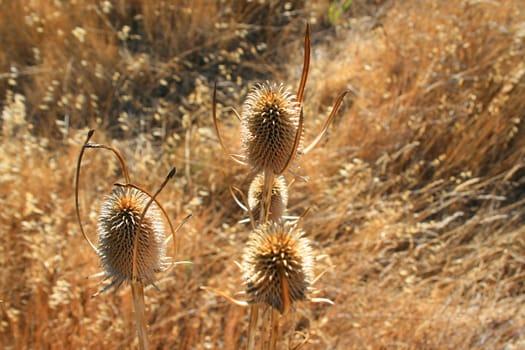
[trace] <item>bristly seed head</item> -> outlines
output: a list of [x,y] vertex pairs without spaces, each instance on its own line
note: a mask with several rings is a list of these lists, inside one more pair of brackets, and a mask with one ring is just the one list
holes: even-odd
[[286,166],[289,158],[294,151],[295,141],[299,124],[301,109],[296,97],[281,85],[268,82],[256,85],[248,95],[243,106],[242,117],[242,143],[247,162],[257,171],[270,171],[276,174],[280,174]]
[[139,223],[142,212],[150,199],[148,195],[133,187],[117,186],[103,204],[98,222],[99,250],[103,268],[112,282],[110,286],[119,286],[124,282],[131,282],[133,275],[133,255],[135,238],[140,226],[141,233],[139,237],[137,256],[137,279],[147,284],[154,282],[154,273],[161,270],[165,254],[164,237],[164,227],[159,208],[154,201],[148,209],[141,222]]
[[266,303],[283,314],[293,302],[306,299],[311,287],[313,276],[313,262],[312,251],[308,240],[303,236],[304,232],[297,228],[294,224],[284,223],[267,222],[254,230],[244,254],[242,266],[243,270],[243,277],[250,303]]
[[[274,182],[272,188],[272,192],[268,219],[275,222],[279,221],[287,208],[288,200],[288,190],[286,182],[283,176],[274,177]],[[249,186],[248,199],[249,207],[253,213],[259,213],[262,200],[264,184],[264,173],[258,173]]]

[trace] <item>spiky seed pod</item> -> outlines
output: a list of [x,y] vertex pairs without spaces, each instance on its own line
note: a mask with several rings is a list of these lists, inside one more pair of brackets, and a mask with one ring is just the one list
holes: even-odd
[[266,82],[255,86],[247,96],[242,111],[242,138],[243,150],[247,161],[257,172],[270,171],[276,174],[280,174],[286,166],[290,156],[293,152],[298,128],[301,110],[295,96],[282,86],[275,83]]
[[[283,176],[274,177],[274,182],[272,188],[272,192],[270,206],[269,220],[278,222],[280,220],[286,209],[288,202],[288,190],[286,182]],[[249,206],[253,213],[260,213],[260,205],[262,200],[264,184],[264,173],[259,173],[252,181],[249,188],[248,199]]]
[[[135,238],[139,230],[139,223],[142,212],[150,199],[150,197],[136,188],[123,186],[116,186],[112,192],[103,203],[98,223],[99,252],[104,270],[112,281],[111,286],[119,286],[124,282],[131,282],[133,275],[133,255]],[[139,237],[137,256],[137,279],[145,284],[154,283],[154,273],[160,271],[165,256],[164,233],[164,226],[159,208],[154,201],[148,209],[140,224],[141,233]]]
[[244,254],[242,266],[243,276],[249,303],[265,303],[276,309],[281,313],[285,313],[293,302],[306,299],[311,287],[313,275],[313,262],[312,251],[308,239],[304,237],[304,232],[291,223],[283,223],[268,222],[255,229],[252,233]]

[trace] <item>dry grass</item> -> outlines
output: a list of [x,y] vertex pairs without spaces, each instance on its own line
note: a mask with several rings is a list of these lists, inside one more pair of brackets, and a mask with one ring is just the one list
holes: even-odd
[[[98,280],[85,278],[98,272],[97,258],[82,239],[75,220],[73,192],[74,165],[88,127],[97,129],[97,141],[116,145],[122,151],[138,184],[148,188],[161,182],[171,166],[177,166],[179,173],[158,198],[176,223],[192,211],[194,217],[181,229],[177,260],[191,260],[193,265],[176,267],[160,275],[157,289],[145,289],[151,348],[181,349],[234,348],[244,346],[248,312],[198,288],[205,285],[236,293],[241,283],[238,266],[250,226],[237,224],[245,215],[231,198],[229,185],[248,190],[247,172],[224,155],[212,130],[211,105],[213,81],[218,80],[219,103],[238,107],[253,81],[272,78],[292,85],[299,80],[304,22],[313,20],[311,73],[305,94],[305,141],[314,137],[340,90],[352,89],[325,141],[301,160],[297,172],[310,178],[308,182],[296,181],[290,193],[288,215],[298,215],[311,208],[301,225],[320,257],[316,273],[327,271],[314,286],[336,305],[302,303],[295,312],[295,328],[308,336],[307,349],[517,349],[525,346],[525,273],[524,184],[525,38],[525,1],[446,3],[439,1],[370,2],[355,1],[354,12],[344,13],[334,26],[325,19],[329,3],[304,8],[298,0],[287,13],[284,4],[210,5],[205,1],[180,2],[180,6],[148,5],[146,1],[120,2],[105,13],[104,3],[35,1],[30,3],[0,0],[0,44],[0,93],[2,97],[0,187],[3,209],[0,215],[0,343],[6,348],[136,348],[130,296],[127,288],[90,298],[100,287]],[[81,204],[87,231],[93,239],[102,197],[120,177],[117,164],[104,154],[91,152],[85,158],[81,188]],[[238,145],[239,124],[220,107],[226,144]]]

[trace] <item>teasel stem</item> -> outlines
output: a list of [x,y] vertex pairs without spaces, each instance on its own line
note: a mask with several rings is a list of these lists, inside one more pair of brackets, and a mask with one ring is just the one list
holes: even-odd
[[132,294],[135,311],[135,318],[137,330],[138,338],[138,344],[140,350],[149,350],[149,343],[147,335],[147,327],[145,315],[144,288],[142,281],[140,281],[133,279],[131,282]]
[[270,337],[269,350],[275,350],[277,345],[277,341],[279,337],[279,324],[280,316],[279,311],[273,308],[272,307],[271,316],[271,320]]
[[252,304],[250,307],[250,314],[248,328],[247,341],[247,345],[246,349],[249,350],[254,350],[255,344],[255,337],[257,326],[258,316],[259,306],[256,302],[256,304]]
[[[156,198],[169,181],[174,176],[176,172],[176,168],[174,166],[171,170],[157,191],[153,195],[144,207],[139,220],[138,227],[139,228],[134,240],[133,254],[133,258],[132,281],[136,280],[138,272],[138,266],[137,262],[138,252],[138,248],[140,237],[142,233],[141,224],[145,216],[147,211],[153,202],[156,201]],[[174,243],[175,245],[175,237],[173,237]],[[172,234],[175,235],[174,231],[172,231]]]
[[144,288],[142,281],[138,279],[138,265],[137,261],[138,255],[138,249],[140,237],[142,233],[142,222],[151,204],[155,201],[157,196],[176,173],[176,168],[173,168],[170,172],[157,191],[153,195],[144,207],[137,225],[138,229],[134,239],[133,256],[132,277],[131,284],[133,300],[135,311],[135,317],[138,337],[139,347],[140,350],[145,350],[149,349],[149,342],[147,336],[147,325],[145,315]]
[[[264,170],[264,181],[263,190],[261,198],[259,224],[262,224],[268,221],[269,216],[270,212],[272,191],[273,187],[273,183],[275,179],[275,174],[270,170]],[[250,318],[248,332],[248,341],[247,350],[253,350],[254,345],[255,341],[255,335],[257,327],[259,306],[257,302],[251,306],[250,311]],[[273,340],[274,335],[273,330],[273,321],[272,323],[272,329],[270,339],[270,344],[272,344],[272,339],[275,343],[276,340]],[[272,311],[272,321],[274,319]]]
[[[261,199],[260,211],[259,224],[265,223],[268,219],[271,205],[271,198],[272,194],[273,182],[275,178],[275,174],[270,170],[264,170],[264,184]],[[251,306],[250,311],[250,318],[248,332],[248,344],[247,349],[252,350],[255,342],[255,335],[258,321],[258,317],[259,305],[256,303]]]
[[264,171],[264,182],[262,199],[260,208],[260,216],[259,220],[261,224],[267,222],[270,214],[271,200],[272,195],[273,183],[275,180],[275,174],[271,171]]

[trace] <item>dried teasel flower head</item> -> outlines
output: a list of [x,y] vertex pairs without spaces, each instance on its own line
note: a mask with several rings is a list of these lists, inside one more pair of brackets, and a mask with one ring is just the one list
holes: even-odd
[[[163,207],[156,199],[157,196],[176,173],[176,168],[172,168],[163,182],[153,195],[141,188],[131,183],[127,166],[122,154],[116,149],[110,146],[89,142],[95,131],[90,130],[78,157],[75,178],[75,206],[77,219],[82,235],[93,250],[101,259],[102,266],[108,279],[113,281],[101,291],[106,290],[114,286],[118,287],[124,282],[137,282],[141,284],[153,284],[155,272],[162,270],[165,262],[165,252],[166,244],[163,215],[169,225],[175,249],[176,236],[172,224]],[[98,248],[90,239],[83,228],[80,212],[79,196],[80,170],[83,156],[86,149],[104,149],[112,152],[120,162],[125,180],[125,184],[116,183],[112,193],[104,199],[98,221],[97,231],[99,244]],[[179,227],[189,218],[188,216]]]
[[[269,211],[270,211],[268,219],[276,222],[281,219],[287,207],[288,201],[288,188],[284,176],[278,176],[273,179],[272,191]],[[263,198],[264,182],[264,173],[258,173],[249,186],[248,199],[249,207],[253,213],[259,213],[261,209],[260,206]]]
[[310,144],[299,147],[302,142],[303,120],[302,106],[310,62],[310,43],[309,26],[307,23],[304,44],[304,59],[301,77],[296,95],[292,94],[281,85],[268,82],[256,85],[248,95],[243,106],[243,110],[240,117],[236,112],[242,123],[242,141],[244,154],[240,155],[229,152],[223,140],[219,131],[216,107],[217,101],[217,81],[214,85],[212,103],[212,113],[215,130],[219,142],[223,149],[233,160],[244,165],[248,164],[252,166],[257,173],[263,171],[268,174],[272,173],[278,175],[284,173],[295,159],[297,155],[309,153],[321,140],[333,120],[342,103],[345,96],[350,90],[344,91],[338,96],[330,114],[326,120],[320,132]]
[[243,276],[249,303],[265,303],[282,313],[286,313],[293,302],[306,299],[310,291],[313,278],[313,254],[309,242],[304,236],[304,232],[294,224],[286,223],[267,222],[253,231],[244,254],[242,264]]
[[[175,248],[176,237],[170,220],[161,204],[157,202],[156,198],[176,172],[176,168],[172,168],[158,189],[153,195],[131,183],[127,166],[122,154],[116,149],[110,146],[89,142],[95,131],[90,129],[79,153],[75,175],[75,209],[78,222],[82,235],[94,252],[99,255],[105,274],[112,282],[96,295],[114,286],[118,287],[123,283],[128,281],[131,286],[139,349],[149,349],[149,343],[147,333],[147,323],[145,315],[144,290],[144,284],[154,284],[154,274],[162,269],[165,262],[165,248],[164,225],[161,215],[165,216],[170,228]],[[109,196],[104,200],[98,220],[98,232],[99,247],[95,246],[84,230],[80,214],[79,195],[79,187],[82,159],[86,149],[104,149],[112,152],[120,162],[125,180],[125,184],[117,183]]]
[[302,117],[300,105],[297,101],[296,96],[291,93],[282,85],[267,82],[255,86],[246,98],[241,116],[242,130],[242,143],[246,161],[258,172],[266,171],[275,174],[280,174],[286,170],[297,153],[302,131]]
[[[136,262],[136,279],[146,284],[154,283],[154,273],[161,271],[165,254],[165,233],[160,209],[150,196],[135,187],[118,184],[104,202],[98,220],[99,253],[103,267],[112,282],[110,286],[118,286],[125,282],[133,281],[133,267],[135,240],[140,230],[137,243]],[[152,202],[147,209],[148,202]],[[143,214],[146,207],[147,211]]]

